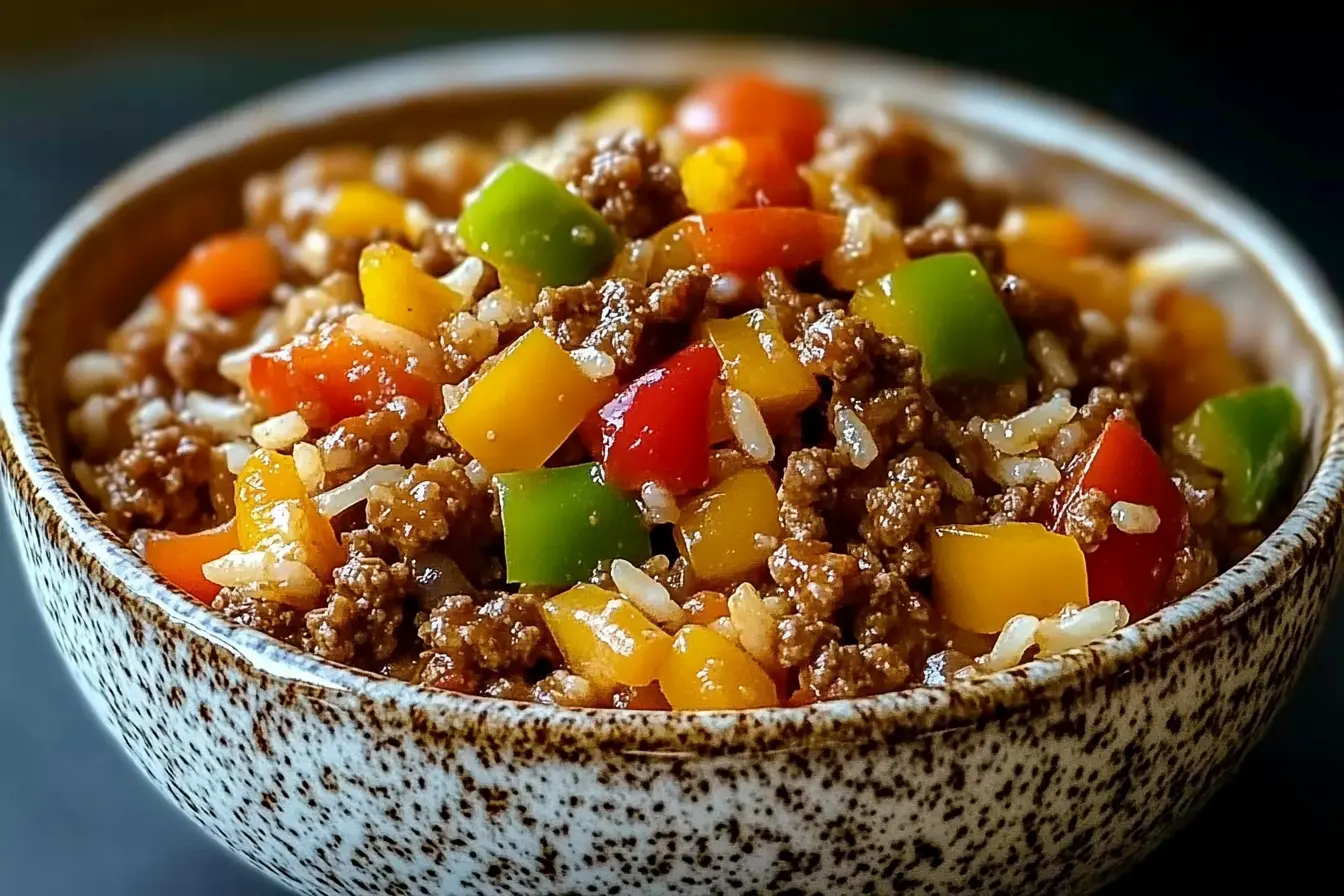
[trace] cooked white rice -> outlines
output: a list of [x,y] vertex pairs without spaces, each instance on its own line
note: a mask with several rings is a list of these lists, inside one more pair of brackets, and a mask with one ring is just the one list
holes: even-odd
[[108,351],[95,350],[78,354],[67,362],[64,372],[64,385],[67,398],[73,403],[82,402],[93,394],[115,391],[126,379],[128,372],[122,360]]
[[183,400],[183,415],[225,436],[243,438],[250,437],[255,415],[250,408],[238,400],[195,390],[187,393]]
[[345,320],[345,325],[352,335],[379,346],[397,355],[414,361],[416,365],[432,372],[442,369],[442,355],[438,346],[419,334],[408,329],[388,322],[364,312],[349,315]]
[[1052,437],[1063,426],[1071,421],[1077,413],[1077,408],[1071,402],[1067,392],[1062,390],[1055,393],[1050,399],[1006,420],[998,421],[986,421],[981,424],[981,432],[986,441],[996,450],[1007,455],[1018,455],[1038,448]]
[[1111,519],[1116,528],[1123,533],[1134,535],[1151,534],[1157,531],[1161,523],[1159,514],[1154,506],[1121,501],[1117,501],[1111,505]]
[[1067,608],[1057,616],[1041,620],[1035,636],[1041,656],[1057,654],[1082,646],[1105,636],[1128,624],[1129,616],[1127,609],[1120,602],[1112,600],[1099,602],[1079,610]]
[[769,463],[775,456],[775,446],[759,407],[750,395],[736,388],[729,387],[724,390],[724,401],[730,426],[739,444],[748,456],[761,463]]
[[1009,456],[1005,456],[990,462],[987,467],[987,471],[992,479],[1002,486],[1007,487],[1026,485],[1036,482],[1050,484],[1059,482],[1061,478],[1060,470],[1054,462],[1046,458],[1038,457],[1021,458]]
[[290,411],[261,421],[252,427],[251,434],[254,441],[262,448],[272,450],[282,450],[288,448],[301,440],[308,434],[309,428],[303,417],[296,411]]
[[743,582],[728,598],[729,617],[737,633],[739,642],[745,651],[759,663],[768,667],[774,665],[775,619],[753,585]]
[[138,437],[166,425],[173,420],[173,412],[171,407],[165,399],[156,397],[139,406],[128,418],[128,425],[132,434]]
[[474,297],[478,287],[485,274],[486,269],[483,261],[475,256],[469,256],[441,278],[440,281],[459,295],[469,300]]
[[853,465],[859,469],[865,469],[878,459],[879,453],[878,447],[869,429],[852,409],[841,406],[834,415],[834,427],[838,445],[843,448]]
[[571,351],[570,356],[585,376],[595,381],[610,378],[616,374],[616,362],[612,356],[596,348],[580,348]]
[[254,445],[249,442],[234,440],[217,445],[217,450],[222,452],[226,466],[230,473],[237,476],[255,449]]
[[231,587],[253,592],[262,591],[271,599],[304,607],[309,606],[321,595],[322,583],[309,567],[299,561],[279,558],[266,551],[247,551],[235,550],[216,560],[205,563],[202,567],[202,574],[207,580],[224,587]]
[[659,483],[651,481],[643,484],[640,490],[640,504],[645,521],[651,525],[657,525],[665,523],[675,523],[679,518],[679,509],[676,499],[668,489]]
[[965,226],[967,219],[967,213],[963,204],[955,198],[950,197],[941,201],[926,218],[923,223],[925,227],[956,227]]
[[325,479],[325,472],[321,452],[314,444],[301,441],[293,446],[292,455],[295,465],[297,474],[309,494],[317,492],[321,489]]
[[611,572],[612,580],[618,591],[646,616],[656,623],[674,630],[682,625],[685,620],[685,611],[671,599],[667,588],[629,561],[624,559],[617,559],[612,563]]
[[973,501],[975,497],[974,485],[971,480],[954,467],[942,454],[920,447],[912,450],[910,455],[922,458],[935,470],[948,492],[955,500],[965,503]]
[[1068,351],[1056,333],[1048,330],[1040,330],[1031,334],[1027,341],[1027,351],[1040,368],[1044,376],[1043,391],[1053,391],[1060,388],[1071,389],[1078,384],[1078,373],[1071,360]]
[[375,488],[392,484],[398,481],[408,472],[405,466],[391,464],[373,466],[351,480],[320,494],[315,498],[319,512],[325,517],[330,518],[359,503],[368,499]]

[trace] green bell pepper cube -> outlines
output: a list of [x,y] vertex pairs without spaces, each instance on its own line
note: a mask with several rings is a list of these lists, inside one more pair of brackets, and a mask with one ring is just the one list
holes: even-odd
[[600,562],[622,558],[638,564],[651,557],[650,539],[637,503],[627,495],[603,482],[598,465],[591,463],[567,467],[538,469],[496,475],[504,534],[507,581],[527,585],[568,585],[587,580]]
[[1027,370],[1021,341],[984,267],[972,253],[959,252],[935,255],[909,262],[861,287],[849,305],[855,314],[870,320],[882,334],[898,337],[922,351],[925,379],[931,383],[954,381],[1006,382],[1022,377]]
[[489,261],[497,268],[516,271],[545,287],[583,283],[606,268],[617,252],[618,236],[596,210],[543,173],[523,163],[514,160],[501,166],[484,182],[459,217],[458,232],[472,252]]
[[1283,385],[1262,385],[1212,398],[1200,405],[1191,416],[1177,426],[1174,435],[1176,448],[1223,475],[1222,488],[1229,522],[1240,525],[1255,522],[1279,492],[1292,472],[1302,445],[1300,409],[1292,393]]

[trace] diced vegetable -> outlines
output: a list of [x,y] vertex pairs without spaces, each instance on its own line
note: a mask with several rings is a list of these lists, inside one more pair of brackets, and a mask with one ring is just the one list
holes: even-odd
[[676,531],[677,541],[697,576],[708,581],[724,581],[742,576],[764,565],[780,533],[775,485],[766,470],[754,466],[736,473],[690,500],[681,510]]
[[809,93],[785,85],[758,74],[741,74],[720,77],[704,81],[681,101],[676,110],[676,124],[693,141],[706,142],[723,136],[742,137],[770,136],[778,139],[790,159],[799,164],[813,155],[817,135],[825,121],[825,109],[819,99]]
[[722,382],[716,382],[711,391],[708,426],[708,443],[711,447],[721,445],[735,439],[735,434],[728,417],[725,403],[725,389]]
[[691,623],[701,625],[707,625],[716,620],[730,615],[726,596],[719,592],[713,591],[700,591],[688,598],[683,607],[687,620]]
[[232,314],[265,301],[282,277],[280,263],[274,249],[263,235],[242,231],[212,237],[198,244],[170,275],[154,291],[158,299],[169,311],[175,308],[183,289],[196,290],[205,308],[221,314]]
[[1087,570],[1082,549],[1072,537],[1056,534],[1035,523],[1006,523],[995,525],[946,526],[935,529],[931,548],[934,602],[946,620],[961,629],[987,634],[998,633],[1013,616],[1021,614],[1045,617],[1058,613],[1065,605],[1086,606],[1089,602]]
[[545,287],[580,283],[601,272],[617,252],[617,235],[601,216],[583,200],[546,175],[518,161],[503,164],[480,187],[458,219],[458,233],[472,252],[501,269],[518,269]]
[[428,404],[434,396],[435,385],[423,376],[417,359],[399,356],[356,337],[344,325],[333,323],[324,326],[312,335],[300,336],[285,346],[253,356],[250,363],[249,378],[251,387],[269,415],[275,415],[298,409],[314,425],[329,423],[381,407],[398,394]]
[[671,708],[656,683],[644,686],[618,688],[614,694],[612,702],[614,708],[645,711],[665,711]]
[[1111,500],[1154,507],[1160,520],[1157,531],[1146,534],[1127,534],[1112,526],[1101,544],[1086,554],[1089,596],[1092,601],[1119,600],[1134,618],[1146,617],[1160,605],[1176,555],[1188,525],[1188,511],[1185,501],[1157,453],[1133,424],[1112,418],[1081,460],[1076,462],[1057,494],[1052,511],[1052,529],[1063,533],[1068,512],[1081,495],[1094,488],[1105,493]]
[[1217,303],[1206,297],[1180,289],[1168,289],[1158,295],[1153,316],[1165,327],[1169,352],[1191,353],[1195,354],[1226,349],[1229,343],[1227,323],[1224,315]]
[[1006,382],[1024,376],[1026,366],[1022,344],[981,262],[969,252],[933,255],[904,265],[862,287],[850,303],[851,312],[871,320],[881,333],[898,337],[922,351],[925,377],[931,382],[956,381]]
[[774,681],[745,651],[715,631],[700,625],[688,625],[681,628],[673,639],[670,652],[658,674],[659,685],[672,710],[723,710],[756,708],[778,705],[779,697]]
[[638,491],[644,482],[657,482],[675,494],[703,486],[708,481],[710,400],[721,369],[719,356],[712,346],[697,343],[683,350],[663,364],[640,376],[596,413],[600,423],[595,454],[602,464],[608,481],[627,490]]
[[1176,427],[1175,436],[1177,448],[1223,475],[1222,488],[1228,520],[1235,524],[1248,524],[1256,521],[1282,489],[1294,467],[1302,446],[1300,409],[1292,392],[1282,385],[1262,385],[1207,400],[1186,420]]
[[220,558],[239,547],[235,523],[231,520],[223,525],[197,533],[183,535],[170,532],[155,532],[149,535],[144,547],[144,558],[151,567],[175,586],[184,591],[203,604],[209,605],[219,593],[221,586],[207,580],[202,573],[202,565]]
[[331,524],[321,513],[300,479],[293,458],[275,451],[261,449],[253,453],[241,469],[235,482],[236,524],[238,547],[244,551],[267,551],[282,559],[298,560],[308,566],[319,579],[329,582],[333,569],[343,561],[344,555]]
[[1064,207],[1048,205],[1026,205],[1012,210],[1005,219],[1005,226],[1001,228],[1000,235],[1010,253],[1018,246],[1028,246],[1047,251],[1064,258],[1077,258],[1087,255],[1091,249],[1091,237],[1085,224],[1075,213]]
[[446,412],[442,421],[450,435],[490,472],[499,473],[540,467],[602,401],[610,396],[609,385],[587,377],[572,357],[541,329],[533,329],[509,346],[498,362],[470,387],[460,403]]
[[400,246],[390,243],[377,243],[367,246],[362,252],[359,264],[359,282],[366,310],[380,319],[413,331],[432,340],[436,336],[437,325],[467,307],[466,299],[447,286],[418,267],[411,252]]
[[668,109],[659,97],[647,91],[634,89],[620,91],[609,96],[591,110],[585,117],[585,123],[591,132],[602,134],[615,133],[632,128],[648,136],[655,136],[668,119]]
[[622,686],[645,686],[653,681],[672,648],[672,638],[652,622],[629,601],[619,595],[588,584],[581,584],[544,602],[542,610],[547,627],[569,666],[576,673],[603,688]]
[[804,208],[767,207],[729,210],[692,218],[696,225],[688,233],[690,243],[700,260],[717,272],[755,276],[771,267],[794,269],[819,261],[839,244],[843,230],[843,221],[837,216]]
[[811,199],[808,186],[798,173],[796,164],[783,149],[778,139],[771,135],[741,138],[723,137],[699,148],[682,162],[680,174],[689,205],[697,212],[704,214],[729,210],[744,205],[769,206],[807,206]]
[[1166,336],[1157,365],[1157,395],[1162,423],[1174,424],[1188,416],[1207,399],[1252,385],[1253,378],[1246,364],[1230,350],[1227,324],[1221,309],[1211,299],[1179,289],[1168,289],[1159,295],[1153,314],[1165,330]]
[[895,224],[884,218],[872,206],[849,209],[846,215],[842,240],[839,246],[822,261],[822,272],[833,285],[842,289],[855,290],[867,283],[890,272],[909,261],[901,232]]
[[639,565],[651,555],[650,542],[636,501],[602,481],[599,468],[593,463],[574,466],[532,470],[496,475],[504,537],[507,581],[530,585],[567,585],[586,580],[601,562],[622,558]]
[[1049,249],[1025,243],[1005,246],[1005,265],[1008,271],[1034,284],[1074,299],[1080,308],[1099,311],[1116,323],[1122,323],[1130,314],[1130,286],[1125,270],[1107,259],[1097,256],[1074,258],[1061,255]]
[[786,206],[807,207],[812,202],[810,189],[799,173],[797,161],[790,156],[779,139],[771,134],[739,138],[747,152],[742,178],[746,194],[743,201],[756,206]]
[[750,395],[766,415],[780,415],[797,413],[812,404],[821,392],[814,377],[806,371],[780,329],[777,319],[765,309],[756,309],[734,318],[713,320],[706,323],[706,332],[722,359],[724,375],[730,385]]
[[335,188],[329,206],[320,219],[319,226],[332,237],[353,239],[370,237],[382,233],[406,233],[406,201],[400,196],[373,183],[356,181],[342,184]]

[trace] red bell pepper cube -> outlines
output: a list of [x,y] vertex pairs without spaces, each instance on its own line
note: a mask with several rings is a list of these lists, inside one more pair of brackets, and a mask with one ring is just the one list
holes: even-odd
[[749,193],[749,206],[807,207],[811,205],[811,190],[798,171],[798,165],[789,155],[778,137],[770,135],[739,138],[745,150],[745,162],[742,177]]
[[1052,506],[1052,528],[1062,533],[1068,507],[1084,493],[1095,488],[1105,493],[1111,500],[1153,506],[1160,519],[1157,531],[1147,534],[1127,534],[1112,526],[1099,546],[1086,555],[1089,601],[1119,600],[1135,619],[1148,615],[1160,605],[1172,566],[1188,525],[1188,509],[1184,499],[1156,452],[1132,423],[1111,419],[1089,449],[1072,467]]
[[690,244],[699,258],[716,272],[755,276],[772,267],[794,269],[819,261],[839,245],[843,232],[843,220],[838,216],[803,208],[782,207],[740,208],[691,218],[695,225],[689,229]]
[[817,135],[825,123],[826,109],[816,96],[770,79],[760,74],[747,73],[714,78],[704,81],[682,99],[676,110],[676,124],[681,131],[696,142],[706,142],[724,136],[738,138],[762,136],[772,136],[778,139],[790,158],[796,163],[804,162],[813,155]]
[[709,405],[722,368],[718,352],[708,344],[695,344],[679,352],[663,364],[641,375],[599,410],[588,432],[597,432],[594,454],[603,466],[607,481],[624,489],[637,490],[646,482],[657,482],[675,494],[705,486],[709,475]]
[[380,407],[399,394],[425,404],[432,401],[435,385],[419,374],[416,362],[359,339],[337,322],[323,327],[311,336],[301,336],[285,346],[255,355],[251,361],[249,373],[251,387],[268,413],[274,415],[298,409],[312,425],[324,425]]

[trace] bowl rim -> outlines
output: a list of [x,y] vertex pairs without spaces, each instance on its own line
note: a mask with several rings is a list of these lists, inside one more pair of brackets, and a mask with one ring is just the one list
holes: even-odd
[[[44,529],[52,550],[63,550],[127,599],[145,601],[170,621],[244,661],[256,674],[414,712],[441,725],[493,731],[538,731],[590,740],[627,752],[695,754],[880,740],[890,742],[943,729],[981,724],[1049,702],[1067,690],[1119,679],[1142,657],[1175,650],[1212,635],[1270,596],[1303,565],[1301,543],[1334,521],[1344,497],[1344,318],[1324,277],[1289,236],[1250,201],[1168,148],[1090,110],[1008,81],[881,52],[842,45],[697,37],[635,37],[614,35],[507,39],[420,51],[339,69],[253,99],[169,138],[117,172],[79,203],[31,254],[9,291],[0,336],[1,443],[10,475],[33,486],[19,492],[50,525]],[[168,177],[269,133],[376,107],[460,91],[510,91],[604,84],[673,84],[708,72],[757,68],[842,96],[877,92],[907,108],[1070,156],[1116,175],[1178,207],[1236,243],[1265,273],[1313,339],[1325,379],[1321,462],[1289,516],[1250,555],[1195,593],[1088,646],[948,687],[921,686],[868,698],[747,711],[671,712],[560,708],[438,691],[331,663],[222,617],[165,583],[95,517],[55,463],[22,374],[31,349],[23,337],[48,278],[102,217]]]

